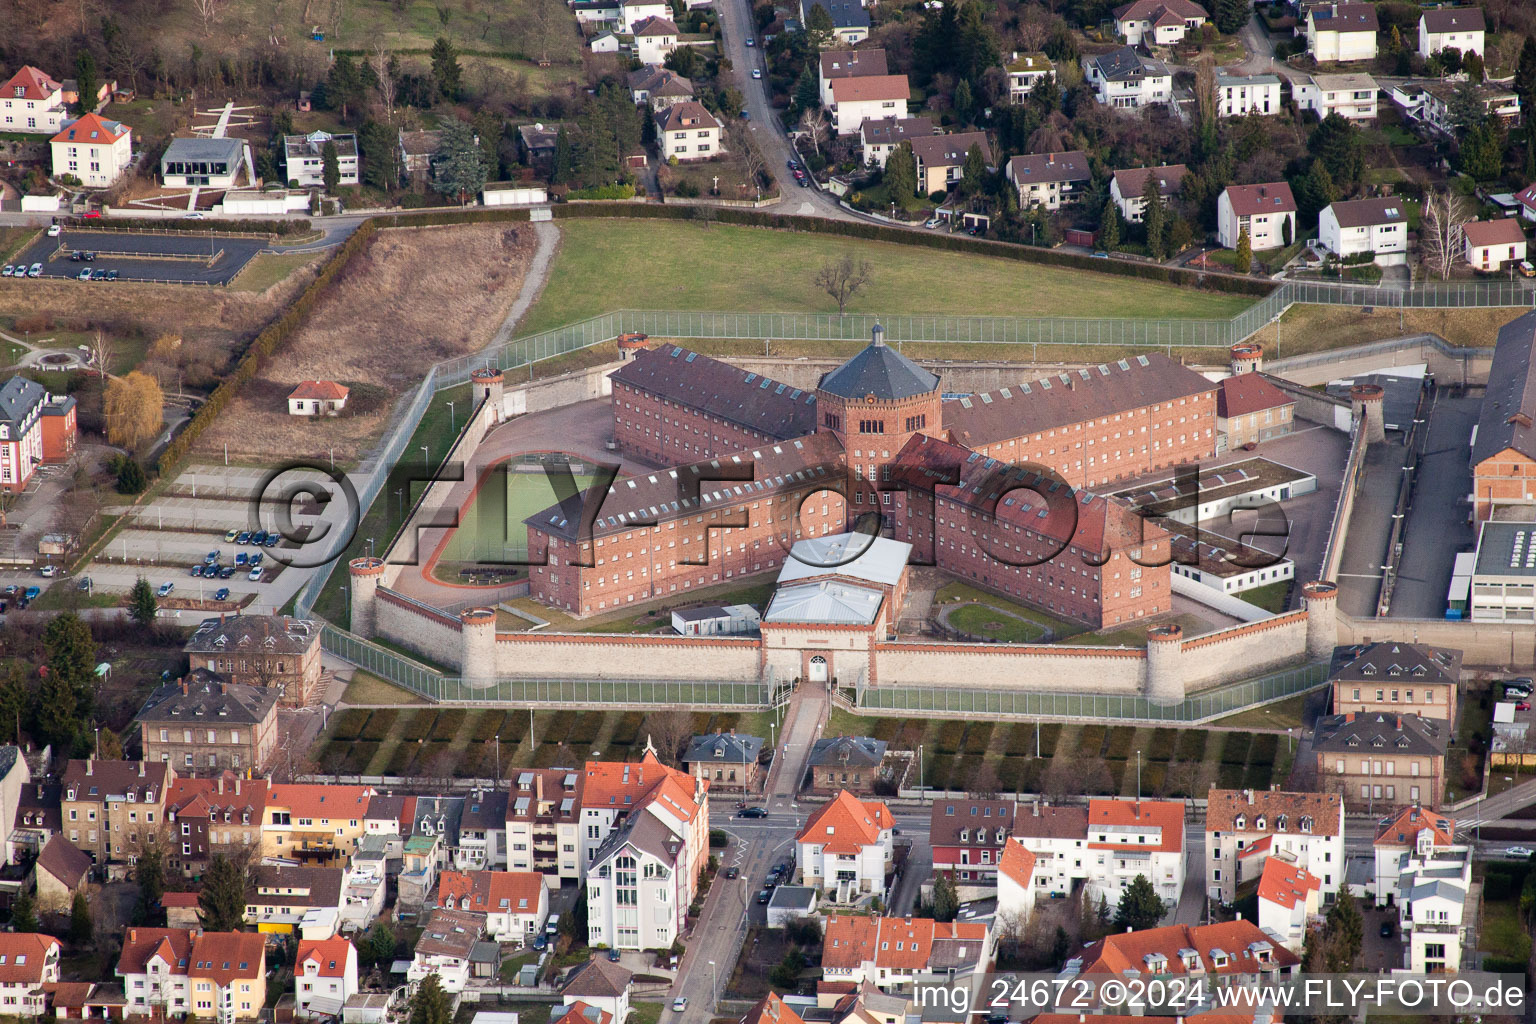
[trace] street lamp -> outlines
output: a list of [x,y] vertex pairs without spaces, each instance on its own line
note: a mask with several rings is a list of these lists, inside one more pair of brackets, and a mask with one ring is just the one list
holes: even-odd
[[711,967],[712,975],[712,989],[711,993],[712,999],[712,1009],[718,1005],[719,996],[718,991],[718,977],[716,961],[710,959],[707,964]]
[[420,448],[424,454],[424,467],[430,469],[429,454],[429,445],[421,445]]
[[451,433],[456,433],[456,421],[454,409],[455,402],[451,401],[446,402],[450,412],[450,421]]

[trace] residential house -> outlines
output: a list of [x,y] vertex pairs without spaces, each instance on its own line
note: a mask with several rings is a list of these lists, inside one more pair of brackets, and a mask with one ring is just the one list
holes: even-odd
[[322,865],[344,860],[351,855],[363,830],[363,822],[373,790],[365,786],[294,783],[269,786],[261,840],[263,856],[285,858]]
[[1167,65],[1161,61],[1143,56],[1129,45],[1104,54],[1082,58],[1088,84],[1093,88],[1100,103],[1119,109],[1133,109],[1153,104],[1169,102],[1172,98],[1172,77]]
[[1465,56],[1472,53],[1482,55],[1485,51],[1485,22],[1483,10],[1478,6],[1450,7],[1422,11],[1419,23],[1418,48],[1419,55],[1426,59],[1433,54],[1446,49],[1455,49]]
[[46,985],[45,992],[49,995],[54,1017],[59,1020],[87,1021],[91,1020],[120,1022],[126,1018],[127,1000],[121,988],[115,985],[99,984],[95,982],[59,982]]
[[695,100],[695,95],[691,81],[664,67],[644,67],[628,74],[626,80],[636,105],[658,110],[681,102]]
[[1096,903],[1101,896],[1114,905],[1126,886],[1138,875],[1146,876],[1165,903],[1176,904],[1183,889],[1182,852],[1183,826],[1179,803],[1169,801],[1093,799],[1087,809],[1043,806],[1038,802],[1019,807],[1014,817],[1013,837],[1035,856],[1033,875],[1038,892],[1069,895],[1075,881],[1085,881],[1087,898]]
[[1017,838],[1009,836],[998,859],[997,876],[997,919],[1027,925],[1034,910],[1038,885],[1035,876],[1036,856]]
[[655,113],[656,133],[664,159],[683,161],[708,159],[723,152],[725,148],[722,141],[722,124],[702,105],[693,101],[683,101],[660,110]]
[[766,742],[765,738],[738,734],[731,732],[693,736],[683,758],[683,763],[694,778],[708,781],[711,792],[758,792],[763,774],[758,758]]
[[859,76],[831,78],[827,86],[832,100],[829,106],[835,131],[842,135],[857,133],[864,121],[873,119],[904,118],[907,114],[907,103],[910,91],[909,83],[905,75],[857,75]]
[[1414,802],[1437,808],[1443,796],[1445,751],[1451,734],[1450,723],[1413,714],[1373,712],[1322,716],[1315,725],[1312,742],[1320,788],[1341,793],[1348,807],[1365,809],[1369,814]]
[[196,932],[200,927],[200,905],[198,892],[179,892],[167,892],[162,894],[161,905],[165,911],[167,926],[174,929],[187,929]]
[[881,801],[862,801],[844,789],[809,817],[805,826],[797,836],[799,879],[801,884],[821,888],[840,903],[847,903],[865,894],[884,892],[886,877],[893,864],[892,816],[887,806]]
[[[1427,81],[1416,91],[1410,87],[1394,88],[1394,100],[1403,105],[1407,115],[1421,120],[1443,135],[1452,136],[1457,133],[1457,85],[1446,81]],[[1495,123],[1507,127],[1518,123],[1522,113],[1518,94],[1509,88],[1490,84],[1475,84],[1471,89],[1481,102],[1486,116]]]
[[397,879],[398,893],[396,905],[396,916],[415,915],[430,907],[440,865],[442,851],[445,845],[442,836],[414,834],[405,840],[402,851],[402,865]]
[[344,888],[349,870],[342,867],[310,867],[262,863],[251,868],[244,921],[264,934],[290,934],[317,930],[328,938],[339,930]]
[[1527,258],[1527,241],[1517,218],[1503,218],[1492,221],[1470,221],[1459,226],[1466,260],[1477,271],[1498,272],[1508,263],[1517,263]]
[[1332,713],[1409,711],[1420,716],[1455,723],[1461,674],[1462,652],[1458,649],[1434,647],[1397,641],[1379,641],[1372,643],[1335,647],[1331,660],[1329,680],[1332,685]]
[[618,949],[666,949],[682,935],[690,902],[691,880],[698,867],[689,868],[687,838],[665,812],[663,800],[653,800],[628,815],[596,851],[587,873],[587,915],[590,945],[602,944]]
[[660,65],[679,44],[679,30],[676,24],[667,17],[653,16],[647,18],[633,28],[635,54],[643,65]]
[[541,175],[546,175],[552,166],[560,132],[563,128],[569,130],[569,126],[561,123],[535,123],[518,126],[518,151],[520,161]]
[[115,974],[122,980],[130,1015],[151,1017],[157,1014],[164,1020],[173,1014],[179,1017],[190,1013],[189,971],[195,930],[187,928],[149,928],[129,927],[126,932]]
[[990,961],[992,936],[987,921],[943,923],[927,918],[832,915],[823,920],[822,972],[825,980],[860,986],[868,982],[887,992],[910,992],[920,983],[941,981],[958,989],[976,986]]
[[363,836],[356,849],[361,849],[364,839],[381,841],[377,852],[386,859],[400,859],[405,839],[411,834],[415,816],[416,797],[387,795],[375,792],[369,799],[367,808],[364,813]]
[[581,1003],[611,1015],[614,1021],[624,1023],[630,1011],[630,994],[633,972],[603,956],[595,956],[583,964],[579,965],[569,974],[561,992],[562,1003],[567,1006]]
[[952,799],[935,800],[930,809],[929,841],[934,874],[948,874],[957,882],[991,883],[995,878],[1004,846],[1012,830],[1015,805],[1011,800]]
[[255,169],[247,141],[234,137],[199,137],[173,137],[160,158],[160,171],[163,184],[168,187],[203,187],[227,189],[238,185],[242,168],[247,169],[247,180],[252,181]]
[[450,852],[454,868],[460,871],[470,871],[505,866],[507,853],[501,846],[506,818],[508,795],[498,790],[487,790],[476,788],[465,801],[459,825],[458,842]]
[[815,7],[822,7],[829,15],[833,26],[832,33],[834,41],[851,47],[868,38],[871,24],[870,15],[861,0],[800,0],[801,25],[808,25],[811,9]]
[[[43,848],[34,865],[35,902],[39,912],[64,914],[70,912],[75,894],[85,892],[92,863],[90,857],[60,835],[54,835]],[[0,1003],[0,1007],[11,1004]]]
[[551,1024],[614,1024],[615,1018],[609,1013],[580,1001],[560,1007],[561,1015],[555,1020],[555,1015],[551,1013]]
[[[1177,925],[1114,933],[1090,945],[1067,962],[1068,971],[1074,968],[1091,984],[1111,976],[1127,983],[1160,976],[1189,976],[1202,979],[1205,997],[1210,1000],[1216,987],[1241,991],[1262,984],[1274,984],[1297,974],[1301,958],[1283,947],[1277,948],[1270,936],[1254,921],[1241,920],[1197,926]],[[1128,1005],[1133,1008],[1142,1008],[1133,995]]]
[[207,622],[196,630],[183,648],[189,657],[191,670],[202,668],[219,674],[229,682],[254,686],[275,687],[280,693],[279,707],[315,707],[322,697],[321,686],[320,625],[313,620],[276,615],[241,614]]
[[40,464],[66,460],[74,450],[77,433],[76,401],[72,396],[53,396],[38,383],[16,375],[0,386],[0,488],[13,493],[23,490]]
[[430,178],[432,161],[441,143],[441,130],[423,130],[407,131],[401,128],[398,133],[398,145],[402,182],[424,187]]
[[1261,74],[1249,76],[1218,74],[1215,80],[1217,116],[1222,117],[1241,117],[1253,113],[1267,115],[1279,112],[1281,101],[1281,80],[1277,74]]
[[1417,805],[1410,805],[1396,810],[1379,822],[1373,844],[1373,883],[1370,890],[1378,906],[1397,902],[1403,895],[1400,880],[1404,867],[1412,856],[1422,861],[1437,851],[1453,852],[1463,845],[1456,837],[1456,823],[1454,819]]
[[1113,11],[1117,35],[1129,45],[1168,46],[1182,41],[1189,32],[1198,30],[1209,20],[1209,13],[1205,8],[1191,0],[1133,0]]
[[1528,221],[1536,221],[1536,184],[1530,184],[1514,195],[1521,207],[1520,212],[1521,217]]
[[818,94],[823,105],[830,108],[834,101],[830,86],[832,81],[843,78],[866,77],[884,77],[889,75],[886,50],[877,48],[862,50],[828,50],[820,53],[818,63]]
[[1379,26],[1375,4],[1361,2],[1337,2],[1310,7],[1306,14],[1306,34],[1309,52],[1317,62],[1344,62],[1376,59],[1377,53],[1377,36]]
[[1279,937],[1282,946],[1291,952],[1300,955],[1309,930],[1319,919],[1321,880],[1307,871],[1278,857],[1265,860],[1257,891],[1259,925],[1266,933]]
[[[0,825],[5,828],[10,841],[0,846],[0,863],[12,864],[17,862],[17,829],[31,828],[30,816],[23,813],[30,797],[36,797],[39,787],[31,784],[31,769],[19,747],[10,744],[0,745]],[[35,849],[40,850],[48,837],[44,837]]]
[[950,134],[928,135],[910,140],[917,168],[917,195],[922,196],[950,189],[961,180],[965,162],[972,147],[979,147],[986,167],[992,169],[994,162],[985,132],[963,132]]
[[534,871],[543,875],[548,885],[558,887],[565,881],[578,882],[584,875],[586,860],[581,849],[580,772],[573,769],[552,768],[519,771],[508,797],[505,824],[505,865],[511,871]]
[[461,871],[459,851],[463,817],[469,803],[465,797],[420,796],[415,799],[415,818],[410,824],[410,836],[403,849],[403,868],[398,881],[397,906],[422,908],[433,904],[438,872],[453,867]]
[[37,1019],[43,1016],[48,1002],[46,989],[60,982],[61,943],[52,936],[22,932],[0,932],[0,1009],[6,1016],[24,1019]]
[[266,999],[265,939],[253,932],[197,932],[185,929],[131,927],[127,930],[116,973],[123,980],[130,1014],[151,1016],[176,1014],[227,1022],[258,1019]]
[[548,892],[543,876],[535,872],[478,870],[474,871],[444,871],[438,878],[436,904],[439,908],[482,915],[485,935],[495,942],[527,942],[542,931],[549,911]]
[[1375,896],[1377,904],[1394,902],[1399,909],[1399,924],[1405,947],[1402,967],[1415,973],[1442,973],[1460,970],[1466,933],[1465,908],[1471,892],[1472,846],[1456,840],[1454,820],[1413,805],[1396,813],[1381,827],[1374,844],[1376,873]]
[[165,801],[165,815],[171,832],[165,854],[167,868],[187,878],[201,878],[215,852],[238,857],[243,851],[260,848],[267,796],[268,782],[264,779],[246,779],[230,770],[211,778],[178,778],[172,781]]
[[[578,785],[580,795],[580,859],[588,865],[594,862],[598,849],[626,818],[643,807],[658,803],[660,811],[685,828],[689,852],[688,862],[692,871],[701,870],[708,856],[708,785],[680,770],[663,765],[649,749],[639,762],[586,762]],[[690,882],[689,902],[693,894],[694,877]]]
[[1223,247],[1236,249],[1241,232],[1248,232],[1251,249],[1255,252],[1289,245],[1296,237],[1296,203],[1288,183],[1283,182],[1228,186],[1218,200],[1218,240]]
[[902,141],[908,141],[934,134],[936,129],[931,118],[925,117],[904,118],[892,117],[864,121],[860,127],[862,161],[867,166],[875,166],[883,169],[889,156]]
[[1065,202],[1075,199],[1079,186],[1092,180],[1086,154],[1080,151],[1069,152],[1022,155],[1010,158],[1005,174],[1018,191],[1020,208],[1029,209],[1039,206],[1051,211],[1057,209]]
[[1319,219],[1319,242],[1323,248],[1341,258],[1345,258],[1371,252],[1377,265],[1401,265],[1407,261],[1407,227],[1406,208],[1400,198],[1388,197],[1333,202],[1321,212]]
[[812,917],[819,903],[818,893],[814,888],[794,885],[780,885],[773,888],[765,913],[767,928],[786,928],[800,919]]
[[91,759],[69,761],[63,775],[62,816],[71,842],[90,856],[96,865],[106,865],[111,875],[127,875],[144,849],[155,842],[165,822],[163,811],[168,785],[176,777],[169,764]]
[[1032,875],[1038,892],[1054,896],[1070,895],[1076,881],[1088,879],[1090,863],[1086,851],[1088,817],[1086,808],[1049,806],[1036,799],[1027,805],[1021,804],[1015,813],[1012,839],[1032,854],[1034,861]]
[[1117,170],[1113,172],[1109,193],[1125,220],[1131,223],[1143,222],[1146,206],[1146,192],[1149,179],[1156,179],[1159,193],[1166,203],[1177,196],[1188,168],[1182,164],[1146,168],[1137,168]]
[[[7,863],[16,863],[24,855],[36,857],[53,836],[63,834],[62,803],[62,785],[58,783],[29,782],[22,787],[17,799],[13,826],[5,848]],[[25,759],[17,758],[24,766]]]
[[64,121],[62,127],[51,139],[52,173],[56,178],[71,174],[87,187],[104,188],[114,185],[132,162],[132,129],[119,122],[105,119],[95,113],[88,113],[77,119]]
[[1022,104],[1030,93],[1043,82],[1055,80],[1056,74],[1055,66],[1045,54],[1036,52],[1022,54],[1015,51],[1003,67],[1008,77],[1008,100],[1011,106]]
[[62,95],[62,84],[33,66],[24,65],[0,87],[0,130],[21,133],[55,134],[60,130],[67,115],[67,104]]
[[297,949],[294,974],[295,988],[295,1017],[323,1017],[339,1018],[346,1000],[359,991],[357,950],[350,940],[340,937],[318,940],[300,940]]
[[214,775],[224,772],[265,772],[271,767],[277,748],[278,730],[277,707],[279,695],[275,689],[225,682],[216,674],[198,668],[178,682],[163,685],[154,690],[135,719],[140,728],[144,759],[174,764],[179,776]]
[[305,135],[284,135],[284,163],[286,176],[290,184],[296,181],[299,188],[321,187],[325,186],[324,157],[327,144],[334,145],[339,185],[356,185],[359,181],[359,152],[356,135],[351,133],[334,134],[321,130],[316,130]]
[[857,794],[873,794],[880,767],[884,760],[888,743],[869,737],[836,736],[819,739],[813,744],[808,760],[812,775],[811,789],[831,793],[845,790]]
[[1217,399],[1217,419],[1218,451],[1234,451],[1249,444],[1257,444],[1293,432],[1296,400],[1274,384],[1262,373],[1250,372],[1227,377],[1220,381]]
[[462,992],[467,985],[470,973],[470,962],[473,949],[483,934],[484,918],[475,914],[434,908],[424,925],[407,974],[407,983],[414,986],[430,974],[436,974],[443,990],[452,994]]
[[1234,901],[1238,887],[1259,877],[1271,857],[1305,870],[1319,879],[1321,896],[1330,902],[1342,883],[1345,863],[1344,834],[1344,805],[1338,794],[1245,789],[1239,790],[1209,790],[1206,815],[1206,894],[1225,905]]
[[322,380],[307,380],[299,383],[287,397],[289,415],[304,416],[338,416],[344,409],[351,389],[334,381]]
[[1293,93],[1298,109],[1315,112],[1319,119],[1335,113],[1352,122],[1372,121],[1377,117],[1379,87],[1371,76],[1361,73],[1347,74],[1317,74],[1293,84]]
[[672,17],[672,8],[663,0],[620,0],[618,7],[617,25],[620,32],[634,31],[649,18],[661,18],[666,19]]

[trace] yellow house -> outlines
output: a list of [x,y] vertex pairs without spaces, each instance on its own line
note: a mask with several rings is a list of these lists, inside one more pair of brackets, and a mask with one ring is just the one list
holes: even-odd
[[250,932],[202,933],[195,938],[188,968],[188,979],[190,1010],[193,1017],[215,1017],[219,1020],[256,1020],[265,1004],[266,989],[265,968],[265,936]]
[[262,856],[288,858],[320,866],[347,860],[355,850],[357,840],[363,833],[368,801],[376,793],[371,787],[316,784],[282,784],[270,786],[262,830]]

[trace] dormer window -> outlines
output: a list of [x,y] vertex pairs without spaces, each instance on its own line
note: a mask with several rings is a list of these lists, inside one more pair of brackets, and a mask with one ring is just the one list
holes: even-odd
[[1256,830],[1263,831],[1266,827],[1266,817],[1263,815],[1257,815],[1255,822],[1255,826]]
[[1246,826],[1246,817],[1243,813],[1236,816],[1234,823],[1236,830],[1244,830]]
[[1287,822],[1288,816],[1285,814],[1281,814],[1277,816],[1276,823],[1276,830],[1279,832],[1285,832],[1287,829]]
[[1313,820],[1311,816],[1304,816],[1299,819],[1300,830],[1305,833],[1310,833],[1313,828]]

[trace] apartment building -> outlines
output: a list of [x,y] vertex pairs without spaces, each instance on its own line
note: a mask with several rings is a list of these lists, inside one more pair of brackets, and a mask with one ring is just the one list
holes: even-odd
[[89,758],[69,761],[64,771],[61,809],[63,824],[71,843],[90,856],[98,866],[106,865],[110,876],[127,876],[145,848],[160,841],[166,826],[164,807],[169,784],[176,777],[172,768],[163,762],[111,761]]
[[1211,789],[1208,794],[1205,830],[1207,896],[1224,904],[1232,903],[1239,887],[1260,877],[1271,857],[1317,876],[1323,900],[1331,902],[1343,882],[1345,866],[1344,831],[1344,802],[1337,793],[1314,793],[1248,789],[1232,790]]

